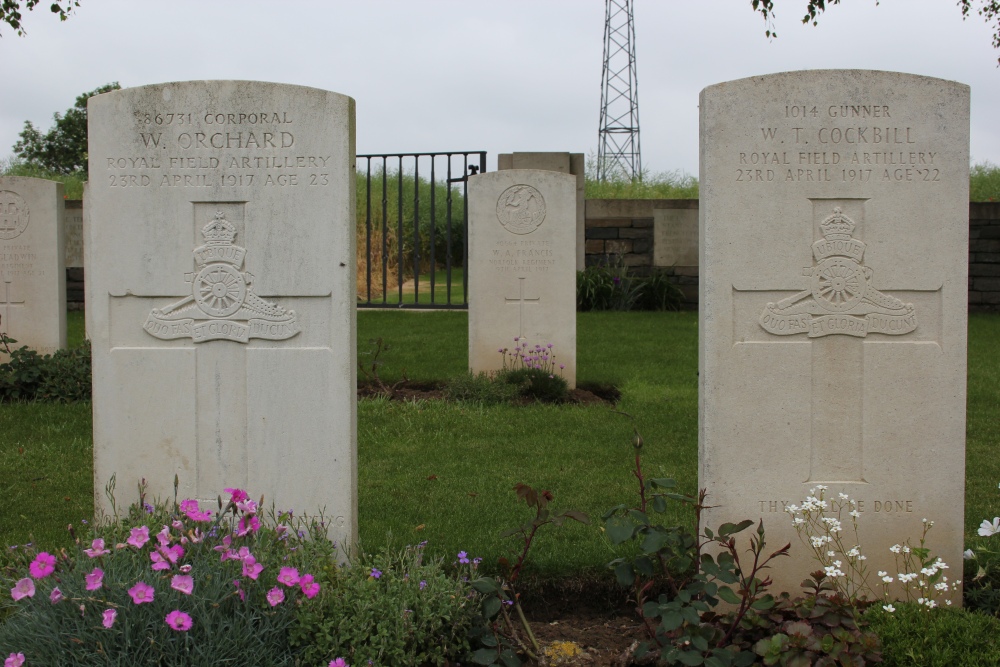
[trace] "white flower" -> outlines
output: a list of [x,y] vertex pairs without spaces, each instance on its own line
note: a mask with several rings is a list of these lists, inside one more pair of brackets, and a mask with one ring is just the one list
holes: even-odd
[[852,510],[849,514],[851,516],[855,518],[859,518],[860,517],[860,513],[856,510]]
[[911,550],[910,547],[905,545],[902,548],[903,553],[910,553]]
[[893,578],[890,576],[882,576],[882,581],[888,584],[893,582]]
[[804,519],[797,517],[793,520],[793,525],[801,525],[805,523]]
[[878,571],[876,575],[880,577],[884,577],[888,574],[887,573],[886,571]]
[[949,599],[950,600],[946,600],[946,605],[952,605],[952,601]]
[[894,553],[900,553],[900,545],[896,544],[889,548],[890,551]]
[[963,558],[966,560],[974,559],[975,558],[975,554],[974,553],[971,549],[967,549],[967,550],[963,552]]
[[929,577],[937,573],[937,568],[933,567],[927,568],[923,568],[919,571],[924,575]]
[[[844,576],[844,574],[838,567],[834,566],[824,567],[825,574],[830,577],[835,577]],[[839,560],[836,564],[839,565]]]
[[840,493],[838,495],[841,500],[848,500],[849,498],[848,494]]
[[822,491],[827,490],[828,487],[824,485],[817,485],[817,487],[816,488]]
[[888,605],[883,605],[883,609],[890,613],[894,613],[895,609],[892,604],[886,604]]
[[981,536],[988,537],[1000,532],[1000,517],[995,517],[992,522],[984,519],[977,533]]
[[942,591],[947,591],[948,587],[947,583],[942,582],[937,584],[933,587],[937,590]]
[[937,569],[949,569],[949,567],[939,556],[933,565]]
[[831,550],[832,551],[827,551],[826,555],[829,557],[834,557],[836,554],[836,552]]
[[927,586],[927,581],[921,580],[919,581],[918,582],[918,586],[921,588],[923,588]]
[[925,518],[923,518],[922,521],[922,523],[927,523],[927,519]]
[[934,608],[938,605],[936,601],[932,599],[928,599],[926,603],[927,608]]
[[859,555],[858,558],[859,561],[862,561],[867,560],[867,557],[864,555]]
[[861,555],[859,546],[855,546],[849,550],[846,554],[849,557],[853,558],[857,558]]

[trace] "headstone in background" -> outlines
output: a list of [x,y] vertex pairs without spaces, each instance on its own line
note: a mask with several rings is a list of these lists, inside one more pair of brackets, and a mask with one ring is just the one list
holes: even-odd
[[498,170],[517,169],[538,169],[570,174],[576,176],[576,202],[577,210],[576,231],[576,271],[584,271],[585,265],[585,158],[583,153],[554,152],[515,152],[498,155]]
[[[34,178],[0,176],[0,330],[17,341],[11,349],[27,346],[41,354],[50,354],[67,345],[63,218],[63,185],[57,182]],[[0,348],[0,363],[8,360],[6,353]]]
[[84,300],[83,223],[84,212],[82,200],[66,200],[64,217],[66,282],[67,308],[71,310],[82,308]]
[[698,267],[698,209],[654,209],[654,252],[653,265],[657,267]]
[[572,389],[576,383],[576,178],[552,171],[511,169],[473,176],[469,180],[469,253],[468,268],[469,304],[469,363],[471,372],[498,370],[503,366],[498,349],[514,347],[514,338],[525,338],[530,346],[553,344],[557,364],[566,365],[562,373]]
[[226,487],[242,487],[281,508],[312,513],[324,509],[334,537],[349,545],[356,538],[355,101],[337,93],[291,85],[237,81],[200,81],[151,85],[98,95],[89,100],[90,183],[88,188],[86,245],[88,333],[93,341],[95,486],[98,506],[108,508],[101,490],[116,475],[119,506],[134,500],[137,480],[147,478],[152,494],[170,496],[175,472],[180,478],[180,496],[213,503]]
[[964,524],[969,146],[969,88],[959,83],[900,73],[832,70],[783,73],[728,82],[706,88],[701,95],[700,485],[709,491],[708,525],[762,517],[771,547],[792,542],[792,557],[769,570],[778,590],[799,591],[799,583],[817,567],[809,549],[798,541],[784,506],[800,502],[819,485],[825,485],[828,500],[843,492],[858,502],[861,548],[870,571],[898,572],[889,546],[920,537],[924,518],[935,522],[928,547],[952,566],[952,580],[961,578]]

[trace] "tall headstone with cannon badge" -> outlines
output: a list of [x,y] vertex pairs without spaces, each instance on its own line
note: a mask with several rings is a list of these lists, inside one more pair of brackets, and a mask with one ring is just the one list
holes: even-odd
[[[924,518],[936,522],[928,538],[930,549],[953,567],[951,580],[960,579],[963,539],[968,227],[969,88],[959,83],[905,74],[871,71],[807,71],[755,77],[711,86],[701,93],[700,485],[710,492],[708,523],[763,518],[771,548],[792,542],[792,558],[769,571],[779,590],[796,591],[809,572],[819,569],[810,546],[800,543],[785,508],[824,492],[831,516],[840,514],[846,533],[855,512],[868,571],[898,573],[890,546],[921,537]],[[853,556],[837,553],[843,570]]]
[[119,502],[133,500],[136,481],[147,478],[151,492],[167,496],[178,473],[181,497],[211,502],[227,487],[240,487],[276,503],[277,508],[311,512],[325,510],[334,537],[350,545],[356,535],[356,436],[354,194],[354,100],[336,93],[290,85],[235,81],[164,83],[107,93],[89,100],[90,185],[88,189],[86,243],[88,325],[93,344],[95,473],[98,505],[107,507],[102,489],[115,475]]
[[[66,346],[66,298],[63,221],[63,187],[61,183],[35,178],[0,176],[0,331],[17,341],[11,348],[28,347],[42,354],[50,354]],[[6,351],[0,346],[0,361],[7,361]]]
[[511,169],[473,176],[469,180],[469,365],[472,372],[500,370],[504,356],[498,351],[527,343],[529,351],[540,345],[546,352],[533,356],[548,357],[573,389],[576,382],[576,177],[554,171]]

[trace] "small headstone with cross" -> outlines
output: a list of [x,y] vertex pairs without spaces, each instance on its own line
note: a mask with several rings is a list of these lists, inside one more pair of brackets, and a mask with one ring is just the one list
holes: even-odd
[[332,537],[349,547],[356,539],[356,389],[354,281],[354,100],[323,90],[261,82],[215,81],[171,83],[128,89],[92,98],[89,103],[90,171],[86,252],[88,329],[93,342],[95,472],[98,504],[107,507],[101,490],[115,475],[119,505],[135,499],[135,484],[144,477],[152,494],[169,496],[176,472],[182,496],[213,505],[227,487],[242,488],[283,510],[325,514]]
[[576,382],[576,181],[574,176],[553,171],[526,169],[512,169],[472,176],[469,180],[469,255],[467,280],[469,292],[469,368],[473,373],[499,370],[503,364],[503,350],[527,343],[532,350],[537,344],[555,353],[555,372],[562,374],[572,389]]
[[962,84],[912,75],[867,71],[810,71],[756,77],[710,86],[701,95],[700,318],[700,485],[709,491],[707,524],[763,518],[770,550],[792,542],[791,558],[770,569],[777,590],[799,591],[799,583],[818,568],[811,546],[801,543],[784,508],[825,487],[832,510],[849,524],[851,506],[838,506],[841,492],[857,502],[861,549],[869,571],[897,571],[889,546],[921,535],[924,519],[935,521],[928,546],[954,568],[960,568],[963,545],[969,90]]
[[[11,348],[29,347],[41,354],[50,354],[67,346],[63,211],[64,203],[62,183],[34,178],[0,176],[0,332],[17,341]],[[5,349],[0,345],[0,363],[7,360]]]

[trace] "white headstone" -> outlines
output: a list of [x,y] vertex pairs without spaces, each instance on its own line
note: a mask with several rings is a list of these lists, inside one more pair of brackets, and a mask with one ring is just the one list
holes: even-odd
[[[17,341],[11,349],[27,346],[41,354],[50,354],[66,346],[66,305],[63,222],[63,185],[57,182],[34,178],[0,176],[0,330]],[[0,361],[7,361],[7,353],[0,351]]]
[[469,249],[468,272],[469,306],[469,362],[472,373],[501,369],[503,358],[497,350],[514,347],[514,338],[526,340],[531,347],[552,345],[557,365],[565,365],[562,373],[572,389],[576,383],[576,176],[551,171],[511,169],[473,176],[469,180]]
[[653,265],[659,267],[698,267],[698,209],[654,209],[654,233],[654,258]]
[[848,70],[792,72],[731,81],[706,88],[701,95],[700,485],[709,491],[708,525],[762,516],[771,548],[791,542],[793,556],[770,569],[778,590],[799,591],[799,582],[817,567],[809,548],[799,543],[784,505],[801,502],[817,485],[825,485],[828,500],[843,492],[858,502],[861,548],[870,571],[897,572],[889,546],[920,537],[924,518],[935,522],[928,546],[951,566],[952,581],[962,576],[966,386],[969,87],[954,82],[898,73]]
[[312,513],[324,509],[334,537],[349,545],[356,537],[355,202],[355,101],[337,93],[297,86],[243,81],[195,81],[144,86],[96,96],[89,101],[90,184],[87,193],[86,251],[88,332],[93,342],[93,392],[96,501],[107,508],[102,489],[115,474],[120,505],[134,499],[136,481],[146,477],[154,494],[171,495],[174,473],[179,474],[180,496],[213,503],[226,487],[242,487],[280,508]]
[[83,258],[83,210],[82,201],[78,200],[65,201],[64,227],[65,239],[65,268],[80,268],[84,267]]

